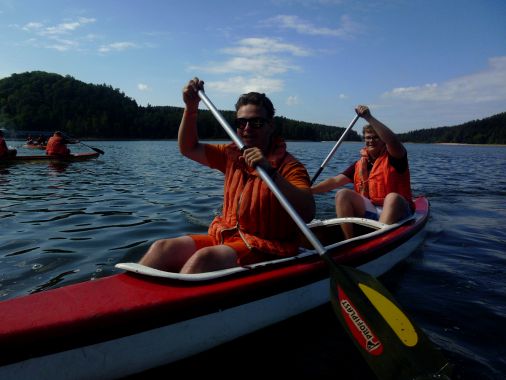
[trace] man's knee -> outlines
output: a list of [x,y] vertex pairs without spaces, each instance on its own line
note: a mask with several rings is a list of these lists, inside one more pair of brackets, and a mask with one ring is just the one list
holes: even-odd
[[401,195],[397,193],[388,193],[384,200],[384,207],[388,207],[403,208],[408,206],[408,203],[405,198]]
[[182,249],[184,244],[185,244],[185,240],[180,237],[178,238],[174,238],[162,239],[158,240],[153,243],[152,243],[150,251],[151,250],[157,252],[163,253],[170,250],[174,247],[179,248],[177,249]]
[[195,256],[194,258],[201,261],[207,261],[211,260],[215,257],[217,256],[216,253],[215,249],[212,248],[214,247],[203,247],[196,251],[194,255]]
[[384,200],[383,210],[380,216],[380,221],[387,224],[391,224],[396,222],[410,215],[409,203],[407,201],[402,195],[395,193],[388,193]]
[[157,252],[158,254],[158,252],[162,253],[166,249],[167,239],[160,239],[162,240],[157,240],[151,244],[150,249],[150,251]]
[[355,193],[355,191],[354,190],[346,189],[342,189],[338,191],[335,196],[336,203],[346,201],[350,201],[354,195]]

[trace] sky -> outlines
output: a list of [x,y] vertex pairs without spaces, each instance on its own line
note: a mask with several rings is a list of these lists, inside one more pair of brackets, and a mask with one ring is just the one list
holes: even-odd
[[264,92],[273,102],[278,116],[307,122],[346,127],[355,115],[354,108],[360,104],[368,105],[373,115],[396,132],[456,125],[506,111],[506,0],[270,0],[244,1],[100,0],[0,0],[0,79],[28,71],[43,71],[71,76],[86,83],[110,85],[142,105],[184,107],[181,94],[182,87],[194,76],[204,80],[206,94],[219,110],[232,110],[239,95],[251,91]]

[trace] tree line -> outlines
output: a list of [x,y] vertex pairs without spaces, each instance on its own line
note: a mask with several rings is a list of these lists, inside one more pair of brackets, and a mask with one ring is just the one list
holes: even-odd
[[[13,75],[0,80],[0,128],[8,130],[10,137],[24,138],[27,130],[34,134],[60,130],[65,133],[78,138],[94,139],[175,139],[184,108],[169,106],[140,106],[120,90],[106,84],[97,85],[85,83],[72,77],[40,71],[33,71]],[[484,119],[471,121],[460,125],[417,130],[398,135],[403,142],[434,143],[506,144],[506,113],[501,113]],[[311,123],[289,119],[281,116],[276,116],[274,120],[277,131],[288,140],[335,141],[343,134],[344,128]],[[204,139],[226,139],[227,135],[210,111],[204,110],[199,113],[197,124],[200,137]],[[224,118],[232,125],[235,115],[235,111],[221,111]],[[360,135],[352,129],[345,139],[349,141],[360,141]]]
[[[98,85],[85,83],[68,76],[38,71],[16,74],[0,80],[0,127],[19,137],[28,131],[32,134],[58,130],[79,138],[114,139],[176,139],[184,108],[168,106],[139,106],[136,102],[118,89],[106,84]],[[344,128],[304,122],[276,116],[274,121],[278,133],[290,140],[337,140],[343,132]],[[199,113],[197,125],[200,137],[204,139],[226,139],[227,135],[210,111],[204,110]],[[222,111],[223,116],[232,126],[235,115],[235,111]],[[359,141],[360,137],[354,130],[347,135],[347,140]]]
[[478,144],[506,144],[506,111],[484,119],[470,121],[460,125],[418,130],[408,132],[399,135],[402,142],[428,143],[455,143]]

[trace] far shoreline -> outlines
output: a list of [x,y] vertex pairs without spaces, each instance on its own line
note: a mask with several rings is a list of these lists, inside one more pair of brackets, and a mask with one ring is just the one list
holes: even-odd
[[506,145],[506,144],[481,144],[463,143],[434,143],[432,144],[439,145],[447,145],[466,146],[483,146],[487,147],[488,146],[501,147],[505,147]]

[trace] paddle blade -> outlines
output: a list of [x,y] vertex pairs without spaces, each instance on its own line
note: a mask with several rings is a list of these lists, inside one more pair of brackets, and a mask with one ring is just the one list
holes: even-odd
[[76,143],[79,143],[87,147],[100,154],[100,155],[104,155],[105,153],[103,150],[90,146],[75,138],[65,133],[63,134],[67,139],[72,140]]
[[89,146],[91,149],[98,153],[102,155],[103,155],[106,153],[102,150],[97,148],[91,147]]
[[335,313],[354,343],[359,349],[369,366],[379,379],[450,379],[451,367],[440,351],[434,347],[422,330],[414,325],[393,298],[386,288],[375,278],[354,268],[333,264],[331,268],[331,300]]

